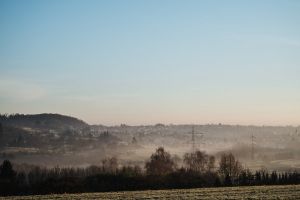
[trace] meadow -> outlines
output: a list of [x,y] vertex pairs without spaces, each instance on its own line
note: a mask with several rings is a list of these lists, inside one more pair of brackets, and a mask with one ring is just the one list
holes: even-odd
[[284,186],[254,186],[232,187],[207,188],[189,189],[160,190],[136,191],[118,192],[96,193],[70,194],[48,195],[22,196],[0,197],[0,200],[44,200],[67,199],[73,199],[77,200],[86,199],[123,199],[127,200],[142,199],[195,199],[207,200],[206,199],[218,200],[239,199],[237,200],[248,199],[264,199],[268,200],[275,199],[282,199],[286,200],[291,199],[300,199],[300,185],[286,185]]

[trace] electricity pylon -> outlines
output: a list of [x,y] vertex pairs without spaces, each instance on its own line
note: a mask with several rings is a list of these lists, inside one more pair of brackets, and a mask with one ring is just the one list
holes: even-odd
[[[192,152],[195,152],[196,151],[196,147],[195,134],[197,134],[201,136],[201,140],[203,140],[204,133],[195,133],[195,129],[193,125],[192,128],[192,133],[191,131],[192,135],[191,141],[192,145]],[[199,145],[199,151],[200,149],[200,143]]]

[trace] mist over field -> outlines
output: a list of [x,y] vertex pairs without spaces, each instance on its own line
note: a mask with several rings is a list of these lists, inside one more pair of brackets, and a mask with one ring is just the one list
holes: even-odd
[[[61,166],[66,166],[85,167],[91,165],[101,165],[102,160],[109,157],[116,157],[119,161],[119,165],[138,165],[143,168],[145,162],[158,147],[163,147],[176,158],[179,166],[183,165],[183,155],[192,151],[193,143],[196,149],[203,151],[214,156],[218,159],[221,154],[225,152],[231,152],[243,163],[244,167],[254,170],[264,169],[281,171],[294,170],[300,170],[300,127],[286,126],[248,126],[213,124],[199,125],[195,124],[185,125],[159,124],[143,126],[131,126],[123,124],[119,126],[90,125],[81,120],[66,116],[55,114],[40,114],[38,115],[14,115],[8,116],[2,115],[0,121],[2,126],[1,130],[0,151],[1,160],[8,159],[17,164],[23,164],[23,163],[48,167]],[[194,142],[192,136],[194,130]]]

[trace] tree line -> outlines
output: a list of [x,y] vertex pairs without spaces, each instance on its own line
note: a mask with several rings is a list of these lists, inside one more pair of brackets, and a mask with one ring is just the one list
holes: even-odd
[[258,185],[293,184],[300,184],[300,173],[295,171],[291,172],[279,173],[275,171],[270,173],[266,170],[261,170],[253,172],[248,169],[244,169],[241,164],[232,153],[225,153],[221,155],[220,161],[216,164],[215,156],[209,155],[202,151],[197,151],[185,154],[183,158],[183,166],[179,167],[176,161],[163,147],[159,147],[145,163],[144,167],[128,165],[119,167],[118,160],[114,157],[104,159],[100,166],[91,166],[84,168],[62,168],[58,167],[50,168],[43,168],[36,165],[29,170],[15,170],[12,164],[9,160],[5,160],[0,166],[0,195],[4,196],[9,195],[23,195],[42,194],[65,193],[99,192],[133,190],[164,189],[194,188],[203,187],[237,186]]

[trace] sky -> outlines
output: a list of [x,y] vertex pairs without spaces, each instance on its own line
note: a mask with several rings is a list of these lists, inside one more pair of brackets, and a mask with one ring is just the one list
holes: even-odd
[[240,1],[204,0],[200,1],[152,0],[119,0],[96,1],[90,0],[56,0],[32,1],[0,0],[0,113],[57,113],[75,116],[91,124],[117,125],[121,123],[133,125],[162,123],[169,124],[201,124],[214,123],[252,125],[300,125],[300,0],[264,0]]

